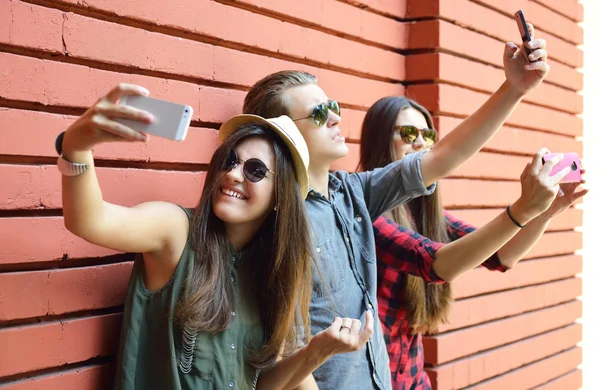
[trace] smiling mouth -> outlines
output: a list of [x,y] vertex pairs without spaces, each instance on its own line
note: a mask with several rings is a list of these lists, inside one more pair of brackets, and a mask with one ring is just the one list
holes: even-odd
[[226,188],[222,188],[221,191],[221,193],[227,196],[238,199],[242,200],[246,200],[247,198],[243,195],[240,193]]
[[337,133],[332,139],[334,140],[332,141],[339,142],[343,142],[345,141],[345,137],[342,137],[340,133]]

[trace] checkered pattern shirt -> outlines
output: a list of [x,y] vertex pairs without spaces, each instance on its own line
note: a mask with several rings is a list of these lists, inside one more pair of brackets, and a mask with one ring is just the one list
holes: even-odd
[[[431,383],[424,369],[424,356],[421,334],[412,334],[410,324],[407,318],[407,306],[404,295],[405,281],[404,273],[420,277],[429,283],[444,283],[443,279],[437,275],[433,269],[433,262],[436,251],[445,244],[434,242],[419,234],[404,228],[385,217],[380,217],[373,223],[376,244],[378,264],[378,309],[390,362],[393,390],[431,390]],[[456,219],[446,212],[445,214],[450,240],[454,241],[474,231],[474,227]],[[503,272],[508,269],[500,263],[498,256],[494,254],[481,265],[489,269]]]

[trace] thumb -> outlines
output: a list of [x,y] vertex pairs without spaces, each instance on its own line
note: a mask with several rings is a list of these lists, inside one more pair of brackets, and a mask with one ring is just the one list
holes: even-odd
[[359,335],[359,342],[361,346],[365,344],[371,336],[373,334],[374,328],[374,320],[372,312],[369,310],[366,312],[366,316],[364,328]]
[[518,48],[513,42],[507,42],[505,45],[504,52],[504,56],[508,58],[513,58]]

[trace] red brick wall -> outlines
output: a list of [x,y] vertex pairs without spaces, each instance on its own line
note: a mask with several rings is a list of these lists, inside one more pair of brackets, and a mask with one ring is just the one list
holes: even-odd
[[[502,82],[502,41],[519,38],[508,12],[521,7],[549,41],[552,71],[547,82],[527,99],[492,143],[453,178],[442,183],[446,205],[470,223],[483,224],[519,193],[517,178],[530,153],[543,144],[556,151],[582,151],[574,137],[581,134],[581,98],[574,92],[582,88],[582,77],[574,69],[581,66],[581,30],[576,26],[583,13],[576,0],[531,1],[407,0],[304,0],[300,2],[268,0],[181,0],[165,2],[154,0],[59,0],[0,0],[0,291],[0,389],[105,389],[110,381],[131,257],[87,244],[65,230],[61,218],[60,177],[55,167],[54,137],[117,82],[132,82],[149,87],[153,96],[193,105],[195,114],[188,140],[181,145],[155,138],[147,145],[103,145],[96,151],[98,174],[106,200],[128,205],[159,198],[191,206],[197,201],[208,160],[216,144],[216,128],[225,118],[240,112],[245,90],[265,74],[282,69],[304,69],[316,74],[327,93],[341,102],[344,114],[343,129],[353,152],[336,166],[351,170],[356,166],[360,125],[366,109],[381,96],[408,93],[434,111],[441,131],[446,133]],[[527,388],[562,377],[545,388],[565,389],[578,387],[580,351],[574,347],[581,337],[581,327],[573,322],[580,316],[580,279],[573,276],[581,269],[581,258],[573,253],[581,246],[581,235],[572,228],[581,224],[581,211],[572,209],[552,223],[550,230],[523,263],[504,276],[475,270],[455,284],[457,299],[451,323],[441,335],[426,340],[426,355],[432,379],[440,390],[475,385],[500,388]]]
[[[545,82],[522,102],[506,125],[482,152],[457,173],[454,178],[442,183],[445,205],[466,220],[479,225],[487,222],[520,194],[518,177],[532,154],[542,145],[556,151],[582,151],[582,144],[574,138],[582,135],[582,120],[575,115],[582,112],[582,76],[576,69],[582,67],[583,53],[576,46],[582,43],[583,32],[576,22],[582,21],[583,9],[576,0],[476,0],[410,1],[407,12],[396,16],[417,20],[409,29],[409,48],[413,54],[407,56],[407,93],[425,104],[435,115],[442,133],[449,131],[464,117],[475,110],[503,80],[502,53],[504,41],[520,39],[512,14],[519,8],[537,28],[537,35],[547,39],[551,71]],[[575,389],[581,387],[581,373],[575,369],[581,362],[581,351],[576,345],[581,339],[581,325],[574,322],[581,316],[581,279],[575,275],[581,271],[581,257],[573,253],[582,246],[582,235],[573,228],[582,224],[582,210],[572,209],[554,220],[538,244],[515,269],[503,275],[481,270],[470,272],[455,283],[455,302],[450,324],[444,327],[442,334],[425,339],[425,355],[432,381],[437,389],[475,388],[480,389],[526,389],[538,386],[545,389]]]

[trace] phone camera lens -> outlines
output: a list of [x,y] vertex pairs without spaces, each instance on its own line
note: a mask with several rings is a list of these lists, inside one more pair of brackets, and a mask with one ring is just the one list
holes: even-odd
[[576,162],[573,162],[571,166],[571,168],[574,172],[575,171],[577,170],[577,166]]

